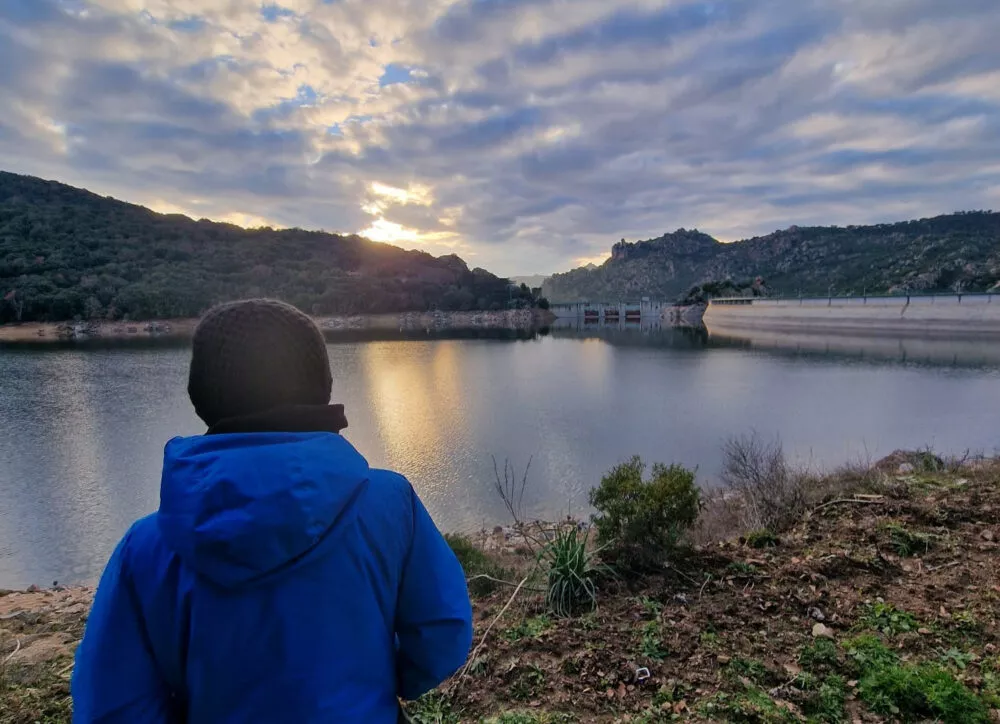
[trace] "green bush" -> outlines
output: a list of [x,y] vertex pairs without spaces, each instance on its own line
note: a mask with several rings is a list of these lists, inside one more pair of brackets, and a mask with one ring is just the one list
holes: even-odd
[[[510,571],[495,562],[478,546],[467,536],[459,534],[445,534],[445,539],[458,559],[469,581],[469,591],[474,596],[486,596],[497,590],[501,586],[490,578],[503,581],[509,579]],[[478,576],[489,576],[489,578],[476,578]]]
[[674,550],[683,534],[696,522],[700,507],[700,495],[695,483],[695,473],[681,466],[653,464],[649,480],[643,479],[646,466],[637,455],[630,460],[617,466],[604,476],[599,486],[590,491],[590,503],[599,512],[594,517],[599,542],[617,558],[631,564],[646,565],[659,563],[665,555]]

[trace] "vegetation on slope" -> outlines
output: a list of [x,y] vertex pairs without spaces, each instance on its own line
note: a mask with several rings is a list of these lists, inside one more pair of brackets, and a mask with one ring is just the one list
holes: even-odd
[[583,268],[552,276],[544,286],[544,293],[554,302],[587,300],[595,301],[648,296],[672,300],[700,283],[763,278],[775,293],[813,295],[911,292],[984,291],[997,287],[1000,277],[1000,213],[968,212],[898,223],[867,226],[792,228],[726,245],[699,231],[680,230],[649,241],[614,244],[611,258],[598,268]]
[[[609,472],[597,490],[599,548],[591,547],[575,526],[561,526],[554,536],[533,525],[522,526],[521,535],[498,533],[499,546],[486,551],[480,542],[449,536],[473,584],[476,631],[474,651],[463,670],[438,690],[406,706],[417,724],[588,722],[867,722],[900,721],[987,722],[1000,716],[1000,634],[996,561],[1000,546],[1000,460],[945,461],[930,453],[898,453],[874,466],[862,465],[820,477],[789,468],[777,444],[746,435],[726,444],[727,495],[705,499],[696,527],[691,528],[693,491],[683,469],[661,467],[646,478],[635,460]],[[0,593],[0,724],[70,721],[69,679],[92,590]],[[647,539],[660,565],[625,566],[621,557]],[[614,572],[590,563],[606,551],[615,553]],[[520,510],[518,487],[506,487],[514,515]],[[689,545],[655,533],[684,530]],[[775,529],[748,532],[766,522]]]
[[315,315],[443,310],[498,309],[534,301],[528,288],[510,289],[507,281],[480,269],[470,270],[458,256],[436,257],[350,236],[300,230],[246,229],[237,226],[159,213],[54,182],[0,172],[0,322],[194,317],[216,302],[252,297],[277,297]]

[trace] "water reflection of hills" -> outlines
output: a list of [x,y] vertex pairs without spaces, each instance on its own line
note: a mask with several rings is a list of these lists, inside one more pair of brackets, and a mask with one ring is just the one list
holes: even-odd
[[938,366],[975,367],[1000,367],[1000,341],[995,339],[963,337],[951,338],[944,337],[922,338],[875,335],[825,334],[753,330],[737,333],[730,330],[725,334],[710,334],[709,346],[730,346],[790,355],[890,362],[913,363]]
[[562,321],[551,329],[551,336],[558,338],[599,339],[616,346],[667,347],[677,349],[744,349],[789,356],[877,362],[913,363],[921,365],[977,368],[986,367],[1000,368],[1000,340],[964,337],[950,338],[944,337],[922,338],[876,335],[824,334],[753,330],[711,334],[705,329],[674,328],[657,323],[604,325]]
[[611,324],[585,322],[581,320],[560,320],[547,331],[553,338],[574,339],[599,339],[615,346],[646,347],[667,347],[681,349],[702,349],[709,345],[709,336],[705,328],[679,328],[662,325],[659,321],[655,322],[629,323],[624,322]]

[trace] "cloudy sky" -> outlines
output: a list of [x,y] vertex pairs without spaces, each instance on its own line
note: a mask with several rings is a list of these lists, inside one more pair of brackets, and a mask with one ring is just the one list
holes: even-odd
[[1000,207],[1000,0],[279,0],[275,5],[243,0],[0,0],[0,169],[52,178],[166,211],[253,225],[295,226],[353,232],[438,254],[456,252],[474,264],[505,274],[557,271],[603,257],[614,240],[646,238],[680,227],[697,227],[727,241],[798,224],[895,220],[963,209]]

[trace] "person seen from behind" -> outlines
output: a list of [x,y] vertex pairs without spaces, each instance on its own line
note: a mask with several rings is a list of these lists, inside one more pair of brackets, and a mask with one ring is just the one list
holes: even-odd
[[308,317],[289,305],[267,299],[225,304],[208,311],[195,331],[188,390],[196,412],[209,428],[206,435],[173,439],[166,445],[158,512],[135,523],[116,548],[102,577],[77,657],[72,682],[74,721],[80,724],[196,724],[365,722],[393,724],[400,716],[398,698],[414,699],[440,684],[464,663],[471,644],[471,609],[463,570],[407,480],[396,473],[375,469],[339,434],[347,425],[342,405],[331,405],[331,371],[323,335]]

